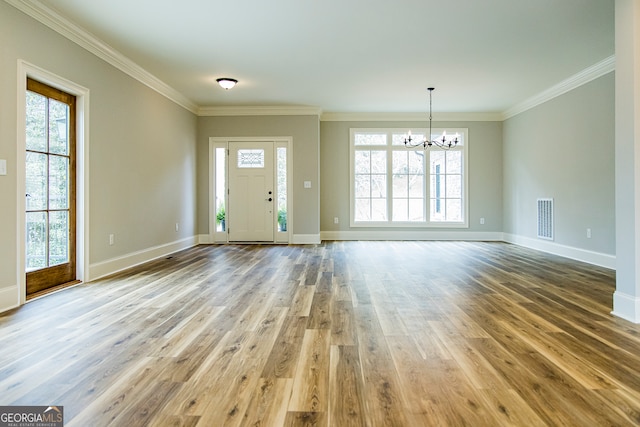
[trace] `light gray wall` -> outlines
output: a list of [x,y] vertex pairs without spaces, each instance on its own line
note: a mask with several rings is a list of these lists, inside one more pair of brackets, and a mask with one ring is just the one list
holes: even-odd
[[[209,185],[209,137],[293,137],[293,235],[319,235],[319,190],[320,179],[319,160],[319,118],[315,115],[300,115],[298,116],[235,116],[199,117],[198,123],[198,229],[200,234],[209,234],[209,197],[212,197]],[[308,189],[303,188],[303,181],[311,181],[312,188]]]
[[[469,145],[468,149],[469,197],[469,231],[496,232],[502,231],[502,122],[434,122],[434,127],[468,128]],[[424,122],[367,122],[323,121],[320,126],[321,142],[320,148],[321,158],[321,231],[346,231],[353,230],[349,224],[349,174],[350,148],[349,134],[350,128],[417,128],[426,126]],[[485,217],[485,224],[480,226],[480,217]],[[339,217],[339,224],[334,224],[333,217]],[[357,231],[368,230],[358,226]]]
[[[17,146],[17,98],[18,58],[90,90],[89,188],[90,250],[89,262],[93,264],[193,236],[196,231],[196,116],[111,66],[85,50],[5,3],[0,1],[0,128],[0,159],[7,159],[8,174],[0,177],[0,289],[18,287],[17,254]],[[108,233],[116,234],[116,245],[108,246]],[[175,232],[175,222],[180,223],[181,231]]]
[[[107,96],[107,91],[98,96],[92,89],[91,104],[91,254],[92,260],[98,261],[115,257],[122,254],[146,249],[196,235],[196,116],[122,74],[118,74],[116,81],[106,83],[107,87],[117,88],[118,96]],[[107,245],[109,232],[115,234],[116,244],[112,246]],[[179,223],[179,232],[175,231],[175,223]],[[121,101],[126,96],[126,102]]]
[[[615,254],[614,109],[614,74],[613,72],[505,121],[504,128],[504,232],[528,238],[536,238],[537,232],[536,198],[554,197],[555,231],[555,243],[605,254]],[[586,228],[592,229],[592,239],[586,237]]]

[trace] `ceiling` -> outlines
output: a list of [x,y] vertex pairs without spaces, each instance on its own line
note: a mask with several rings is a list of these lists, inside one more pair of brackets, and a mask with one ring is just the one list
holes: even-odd
[[[30,3],[45,5],[101,40],[200,107],[275,106],[311,106],[326,112],[424,112],[428,107],[427,87],[434,86],[433,112],[501,113],[563,81],[614,54],[614,0],[306,0],[134,0],[23,0]],[[230,77],[240,80],[235,88],[226,92],[215,83],[217,77]]]

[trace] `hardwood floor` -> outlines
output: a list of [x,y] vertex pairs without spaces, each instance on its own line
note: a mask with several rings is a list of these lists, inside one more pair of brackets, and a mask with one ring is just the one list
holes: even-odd
[[307,426],[551,426],[640,425],[640,327],[610,315],[616,275],[611,271],[501,243],[425,242],[328,242],[315,246],[199,246],[100,281],[79,285],[31,302],[0,317],[0,405],[63,405],[66,426]]

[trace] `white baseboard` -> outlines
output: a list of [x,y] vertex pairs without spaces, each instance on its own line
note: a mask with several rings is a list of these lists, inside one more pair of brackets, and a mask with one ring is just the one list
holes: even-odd
[[636,297],[617,291],[615,291],[613,297],[613,310],[611,314],[634,323],[640,323],[640,298]]
[[[317,244],[321,243],[319,235],[302,235],[298,234],[292,236],[292,244]],[[216,244],[214,243],[224,244],[224,242],[218,242],[212,241],[208,234],[202,234],[197,236],[198,244]],[[276,242],[273,244],[286,244],[286,242]]]
[[[616,256],[563,245],[550,241],[546,241],[500,232],[479,232],[447,230],[410,231],[400,230],[374,230],[372,231],[324,231],[319,234],[293,234],[291,244],[319,244],[324,240],[444,240],[479,241],[502,241],[607,268],[616,269]],[[151,248],[102,262],[90,265],[90,275],[86,281],[94,280],[140,264],[198,244],[211,244],[209,235],[202,234],[172,243]]]
[[293,234],[292,239],[292,244],[320,244],[321,242],[321,238],[320,234]]
[[198,244],[198,240],[197,236],[193,236],[177,241],[139,251],[98,263],[90,264],[89,269],[89,274],[85,281],[92,281],[144,263],[150,261],[163,257],[175,252],[192,247]]
[[211,244],[215,242],[212,242],[209,234],[201,234],[197,236],[197,243],[200,244]]
[[415,231],[374,230],[372,231],[322,231],[321,240],[419,240],[444,240],[479,241],[502,241],[572,259],[611,269],[616,269],[616,256],[558,244],[554,242],[536,239],[500,232],[481,232],[441,230]]
[[19,300],[19,286],[17,285],[0,289],[0,313],[4,312],[17,307],[20,305]]
[[325,231],[321,232],[321,240],[383,240],[394,241],[409,240],[455,240],[478,241],[503,241],[502,232],[484,232],[431,230],[427,231],[421,230],[413,230],[409,231],[401,230],[375,230],[371,231]]
[[615,255],[606,254],[558,244],[552,241],[548,241],[520,236],[507,233],[504,233],[504,241],[510,243],[525,247],[560,256],[591,264],[611,269],[616,269],[616,259]]

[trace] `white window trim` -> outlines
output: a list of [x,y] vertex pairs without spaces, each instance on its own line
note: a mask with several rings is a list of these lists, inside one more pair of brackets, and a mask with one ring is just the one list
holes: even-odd
[[[350,148],[350,227],[365,228],[469,228],[469,187],[468,166],[469,162],[468,149],[469,145],[468,128],[432,128],[432,139],[446,131],[449,136],[458,133],[464,143],[456,149],[463,152],[463,186],[462,190],[463,216],[463,221],[455,222],[429,221],[429,170],[425,167],[425,221],[394,222],[390,219],[386,221],[355,221],[355,155],[356,147],[354,143],[356,133],[388,133],[388,144],[384,146],[380,145],[372,145],[362,146],[363,149],[383,149],[390,153],[399,148],[406,150],[411,149],[392,145],[392,134],[405,134],[410,130],[403,128],[350,128],[349,144]],[[430,131],[425,128],[412,129],[412,134],[426,134]],[[440,150],[440,148],[427,148],[427,151]],[[392,201],[388,194],[387,201],[388,206]],[[387,179],[387,189],[391,180]],[[387,176],[392,175],[387,170]]]

